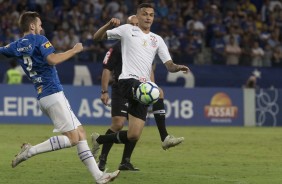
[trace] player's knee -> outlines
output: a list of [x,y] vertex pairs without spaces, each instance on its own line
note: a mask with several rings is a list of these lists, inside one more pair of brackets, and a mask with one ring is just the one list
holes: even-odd
[[64,135],[67,136],[70,142],[71,146],[74,146],[78,144],[79,140],[79,135],[75,132],[70,132]]
[[72,146],[76,146],[78,144],[79,140],[80,139],[70,139],[70,142]]
[[111,130],[115,132],[117,132],[121,130],[122,130],[122,129],[124,125],[125,119],[126,121],[125,117],[113,117],[112,119]]
[[137,142],[139,140],[140,136],[141,135],[135,134],[129,134],[128,136],[128,140],[131,142]]
[[111,126],[111,130],[115,132],[117,132],[121,130],[122,130],[123,126],[123,123],[115,123],[117,124],[112,124]]

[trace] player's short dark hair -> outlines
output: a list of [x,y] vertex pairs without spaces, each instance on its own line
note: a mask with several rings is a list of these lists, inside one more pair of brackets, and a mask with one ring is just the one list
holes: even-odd
[[154,9],[154,8],[153,4],[149,3],[142,3],[138,5],[137,10],[140,10],[142,8],[150,8]]
[[22,32],[28,32],[29,30],[29,28],[30,24],[36,22],[36,17],[40,18],[40,15],[36,12],[26,11],[28,12],[24,12],[23,15],[22,13],[19,19],[19,26]]

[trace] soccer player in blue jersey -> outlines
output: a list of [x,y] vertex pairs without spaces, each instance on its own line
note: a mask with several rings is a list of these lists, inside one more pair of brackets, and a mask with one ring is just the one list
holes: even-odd
[[77,43],[72,49],[62,53],[56,53],[54,48],[47,38],[39,34],[42,30],[39,14],[35,12],[25,12],[20,16],[19,25],[24,34],[24,36],[18,40],[9,44],[4,47],[0,47],[0,54],[3,54],[9,57],[16,57],[25,72],[34,85],[34,87],[37,92],[37,97],[39,106],[44,113],[51,119],[54,125],[54,132],[61,132],[63,135],[54,136],[39,144],[33,146],[28,143],[24,143],[21,148],[21,150],[15,157],[12,162],[12,168],[16,167],[17,165],[33,156],[39,154],[71,147],[76,145],[77,147],[78,156],[88,169],[98,184],[107,183],[115,179],[118,175],[120,171],[118,170],[112,173],[104,173],[100,171],[86,141],[86,134],[81,124],[72,111],[68,101],[63,92],[63,88],[60,82],[55,65],[63,62],[67,60],[83,50],[83,47],[81,43]]

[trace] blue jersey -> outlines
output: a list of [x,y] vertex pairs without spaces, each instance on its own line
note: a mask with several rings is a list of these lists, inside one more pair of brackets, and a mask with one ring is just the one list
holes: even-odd
[[40,35],[28,34],[22,38],[4,47],[0,47],[0,53],[8,57],[17,57],[19,62],[26,74],[33,83],[35,88],[37,92],[37,98],[39,99],[41,98],[63,90],[62,86],[58,77],[57,71],[55,66],[48,64],[47,60],[47,56],[55,51],[54,47],[51,44],[45,36]]

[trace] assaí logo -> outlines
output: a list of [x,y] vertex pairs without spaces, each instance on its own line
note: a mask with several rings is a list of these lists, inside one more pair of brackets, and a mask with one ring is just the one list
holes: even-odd
[[233,106],[232,103],[231,98],[226,94],[222,92],[219,92],[214,95],[211,100],[210,105],[206,105],[204,111],[206,117],[211,119],[212,122],[219,123],[231,123],[232,121],[232,119],[236,118],[238,113],[238,108],[237,106]]

